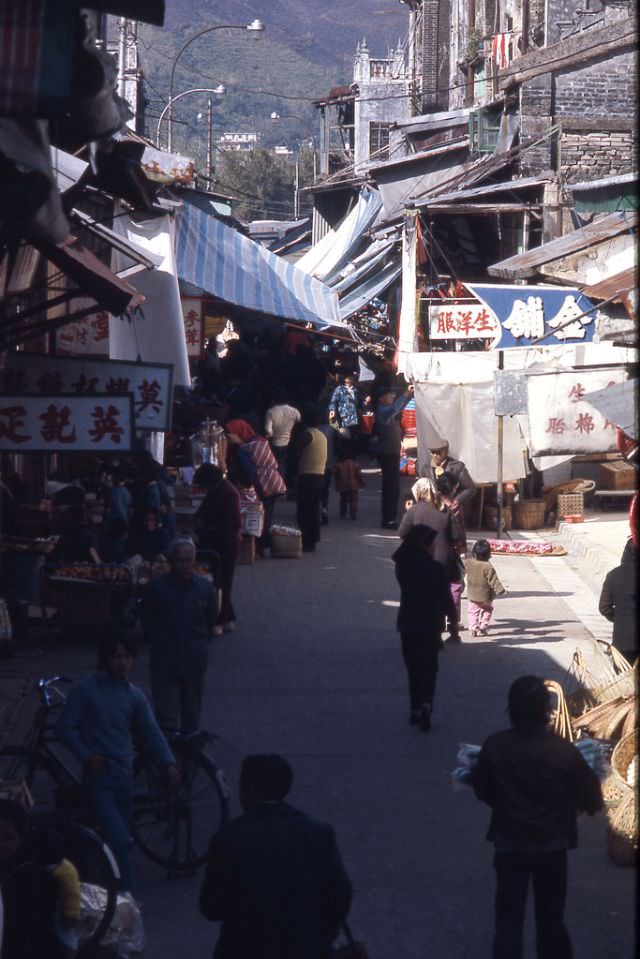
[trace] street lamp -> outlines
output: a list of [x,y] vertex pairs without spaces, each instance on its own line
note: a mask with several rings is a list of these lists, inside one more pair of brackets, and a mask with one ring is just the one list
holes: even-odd
[[[294,194],[294,219],[299,219],[300,207],[299,201],[300,187],[299,165],[300,149],[300,142],[298,139],[295,161]],[[270,115],[271,122],[277,122],[284,119],[293,119],[310,129],[311,124],[309,120],[294,114],[289,114],[281,115],[277,111],[273,111]],[[314,134],[310,134],[309,138],[311,144],[313,160],[313,178],[315,183],[316,177],[316,147]]]
[[[161,125],[164,118],[172,109],[174,103],[189,95],[206,93],[217,95],[223,95],[227,92],[224,84],[219,84],[214,88],[194,88],[183,92],[170,99],[161,112],[158,121],[156,133],[156,142],[159,147]],[[207,165],[208,175],[211,176],[212,164],[212,122],[213,104],[210,96],[208,106],[208,128],[207,151]]]
[[[223,29],[235,29],[247,31],[251,33],[257,38],[264,32],[264,25],[259,19],[255,19],[248,24],[221,24],[207,27],[199,31],[187,40],[180,49],[174,58],[171,68],[169,86],[169,105],[171,106],[174,99],[174,82],[175,72],[178,61],[186,49],[197,39],[207,33]],[[168,129],[168,137],[167,148],[170,153],[172,149],[172,112],[170,109]]]

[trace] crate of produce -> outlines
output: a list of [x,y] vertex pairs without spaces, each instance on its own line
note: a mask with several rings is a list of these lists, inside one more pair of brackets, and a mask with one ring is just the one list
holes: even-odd
[[56,609],[58,622],[64,626],[101,626],[111,623],[115,613],[129,596],[132,589],[132,578],[130,570],[123,566],[107,564],[87,564],[77,563],[51,565],[43,569],[41,585],[41,606]]
[[530,500],[520,500],[513,503],[513,521],[515,529],[528,530],[532,530],[544,527],[545,513],[545,503],[544,499],[532,499]]
[[618,490],[635,490],[637,487],[637,471],[635,467],[623,460],[618,460],[600,464],[600,485],[603,489]]
[[271,534],[271,556],[274,558],[300,558],[302,554],[302,540],[300,530],[291,527],[279,526],[273,525],[270,530]]

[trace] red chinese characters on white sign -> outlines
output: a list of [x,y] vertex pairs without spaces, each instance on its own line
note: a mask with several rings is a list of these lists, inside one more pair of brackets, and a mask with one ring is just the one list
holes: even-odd
[[21,452],[29,450],[51,452],[62,451],[128,451],[131,447],[133,416],[131,396],[54,394],[48,395],[18,395],[0,395],[0,451]]
[[181,297],[187,353],[190,358],[200,358],[202,353],[203,343],[203,315],[202,302],[199,298],[191,297]]
[[[98,357],[109,357],[109,314],[105,311],[100,311],[94,314],[73,321],[59,328],[56,333],[56,352],[65,355],[78,355]],[[79,310],[92,302],[75,299],[74,304],[74,310]]]
[[493,311],[481,304],[454,304],[444,303],[429,307],[429,332],[431,340],[459,339],[463,340],[476,339],[495,339],[500,335],[501,329],[498,318]]

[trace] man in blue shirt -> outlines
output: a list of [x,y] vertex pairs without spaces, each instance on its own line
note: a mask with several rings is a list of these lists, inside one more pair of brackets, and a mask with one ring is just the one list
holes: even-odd
[[157,720],[163,729],[191,733],[199,729],[204,679],[208,662],[208,646],[215,629],[217,613],[217,600],[213,584],[206,578],[194,574],[195,548],[191,540],[175,541],[169,552],[170,572],[151,581],[147,586],[143,602],[142,619],[145,637],[150,645],[150,669],[153,703]]
[[96,820],[121,869],[120,890],[132,891],[131,837],[133,821],[133,761],[134,739],[155,755],[160,763],[166,766],[169,780],[177,780],[177,771],[173,754],[154,717],[144,693],[127,679],[136,655],[135,645],[127,637],[114,635],[108,637],[100,646],[98,671],[72,689],[58,722],[58,733],[61,740],[83,766],[83,783],[88,794]]

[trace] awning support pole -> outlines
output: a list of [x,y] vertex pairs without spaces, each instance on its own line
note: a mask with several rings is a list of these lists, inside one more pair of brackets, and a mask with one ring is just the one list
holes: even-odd
[[[498,456],[497,469],[497,538],[502,539],[503,523],[503,454],[504,452],[503,415],[499,414],[498,417],[497,452]],[[504,370],[504,351],[499,349],[498,356],[498,370]]]

